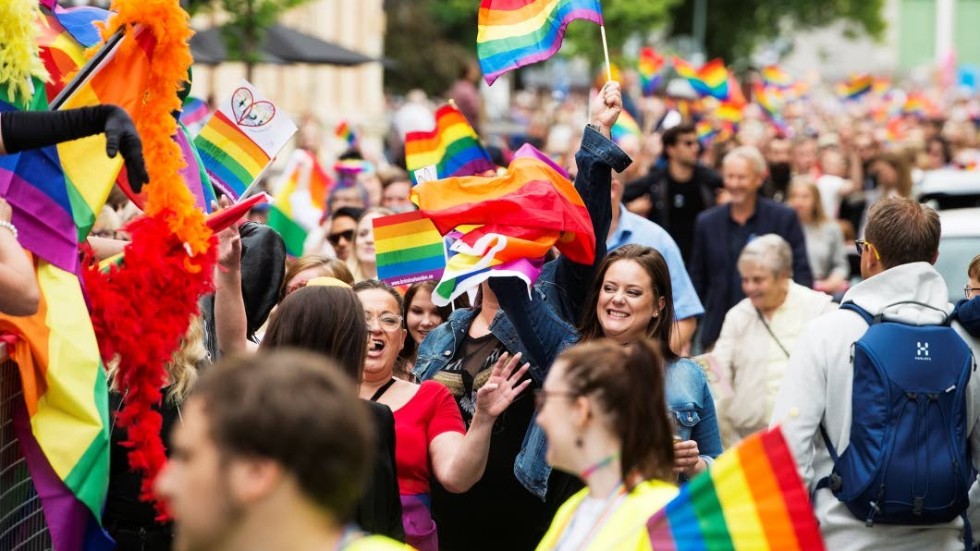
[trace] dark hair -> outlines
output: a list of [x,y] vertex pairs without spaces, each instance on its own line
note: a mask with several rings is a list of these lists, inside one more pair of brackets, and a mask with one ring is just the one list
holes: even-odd
[[927,150],[934,143],[941,144],[943,164],[948,166],[953,160],[953,154],[951,146],[945,138],[941,136],[933,136],[927,140],[927,145],[926,143]]
[[665,156],[667,147],[672,147],[676,145],[682,135],[691,134],[696,134],[696,129],[693,123],[685,122],[686,123],[679,124],[668,129],[662,134],[662,143]]
[[323,356],[300,351],[266,351],[251,355],[225,358],[202,376],[191,395],[191,400],[198,400],[207,414],[209,433],[223,458],[238,456],[266,458],[275,461],[296,478],[300,490],[319,506],[333,512],[342,523],[347,521],[362,493],[373,462],[373,432],[368,413],[355,394],[353,381],[343,375],[334,362]]
[[649,339],[641,339],[624,347],[608,339],[600,339],[573,346],[561,354],[557,361],[564,362],[566,380],[573,394],[583,396],[595,393],[601,408],[609,415],[611,422],[610,428],[621,440],[621,477],[631,488],[638,475],[641,480],[654,479],[673,480],[673,426],[667,409],[664,362],[656,342]]
[[345,217],[353,219],[356,223],[363,216],[365,209],[354,207],[346,206],[337,209],[329,216],[333,219]]
[[865,232],[865,239],[873,245],[886,269],[905,264],[916,262],[932,262],[938,250],[941,228],[939,216],[933,209],[910,198],[894,197],[884,199],[873,205],[869,210]]
[[271,349],[283,347],[294,347],[320,353],[335,359],[343,368],[345,373],[359,384],[366,355],[367,331],[363,307],[352,289],[342,287],[314,286],[300,289],[285,298],[271,318],[269,326],[261,344],[260,349]]
[[401,294],[393,287],[379,280],[373,279],[368,279],[356,283],[353,287],[353,291],[356,293],[366,290],[380,290],[388,293],[395,298],[398,308],[398,312],[402,312],[404,308]]
[[650,320],[647,327],[646,336],[655,339],[661,344],[663,355],[666,361],[673,361],[679,357],[670,347],[671,337],[675,321],[670,274],[665,259],[655,248],[632,244],[628,244],[610,253],[599,267],[593,286],[586,303],[579,332],[582,341],[598,339],[604,337],[604,332],[596,313],[596,309],[606,273],[611,265],[618,261],[629,260],[636,262],[647,272],[651,279],[654,297],[654,308],[658,310],[660,297],[665,301],[659,316]]
[[[415,283],[410,286],[405,293],[402,308],[402,314],[404,322],[404,327],[407,331],[407,322],[409,310],[416,295],[420,289],[424,289],[428,290],[430,294],[434,294],[437,283],[434,279]],[[440,306],[436,307],[437,312],[444,322],[448,319],[454,308],[466,308],[470,307],[468,297],[464,294],[452,301],[453,305]],[[405,343],[400,356],[407,361],[411,360],[415,356],[419,343],[417,343],[409,336]]]

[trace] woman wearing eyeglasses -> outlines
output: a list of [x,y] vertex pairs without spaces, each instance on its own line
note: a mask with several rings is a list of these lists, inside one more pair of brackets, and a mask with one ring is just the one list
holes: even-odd
[[667,411],[663,360],[653,340],[641,339],[625,346],[608,339],[600,339],[570,347],[558,357],[536,397],[538,409],[537,424],[542,427],[548,438],[547,461],[556,468],[579,477],[587,486],[563,504],[537,549],[541,551],[639,550],[652,548],[646,525],[651,516],[666,505],[679,492],[671,481],[673,464],[672,427]]
[[511,357],[505,354],[496,363],[488,381],[478,392],[473,420],[467,431],[452,395],[442,384],[430,381],[417,385],[393,376],[407,332],[403,327],[401,297],[395,289],[377,280],[366,280],[355,284],[354,289],[363,306],[368,331],[367,354],[359,392],[361,397],[389,406],[394,413],[396,435],[396,465],[402,504],[406,542],[420,551],[438,551],[437,529],[431,517],[430,480],[432,476],[447,490],[458,493],[465,492],[482,477],[486,465],[492,428],[496,419],[530,383],[529,379],[521,382],[529,366],[517,367],[519,356]]

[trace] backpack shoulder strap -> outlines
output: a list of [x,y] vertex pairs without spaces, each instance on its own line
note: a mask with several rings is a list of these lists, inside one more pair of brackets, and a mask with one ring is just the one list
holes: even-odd
[[862,308],[852,301],[848,301],[841,304],[840,309],[844,310],[848,310],[856,313],[861,316],[868,325],[872,325],[874,322],[874,317],[868,312]]
[[[820,489],[827,488],[836,493],[840,486],[841,481],[839,476],[832,470],[830,475],[822,478],[817,483],[810,495],[811,503],[814,498],[815,493]],[[826,448],[831,458],[835,469],[839,458],[838,454],[830,438],[822,421],[820,427],[820,432]]]

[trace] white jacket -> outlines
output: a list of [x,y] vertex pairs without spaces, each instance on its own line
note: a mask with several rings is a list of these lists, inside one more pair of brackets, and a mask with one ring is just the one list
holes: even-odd
[[[791,354],[790,365],[774,407],[772,425],[781,424],[803,480],[811,491],[821,479],[831,472],[832,462],[820,435],[820,424],[824,425],[838,452],[842,453],[848,444],[851,421],[852,371],[849,355],[851,344],[860,338],[867,329],[867,324],[854,312],[837,310],[812,321],[798,340]],[[836,551],[875,549],[902,550],[962,550],[962,523],[959,519],[947,524],[927,526],[875,525],[870,528],[854,517],[829,489],[822,489],[815,496],[814,510],[828,549]],[[873,315],[883,313],[885,318],[920,325],[941,323],[943,316],[941,312],[917,305],[889,306],[902,301],[917,301],[950,312],[947,287],[939,273],[929,263],[914,263],[895,267],[858,284],[845,294],[844,301],[852,301]],[[976,416],[980,409],[980,376],[971,376],[967,395],[968,431],[974,465],[980,468],[980,431],[976,430]],[[966,340],[976,355],[980,349],[980,342]],[[915,343],[895,343],[895,346],[915,347]],[[971,520],[975,505],[971,502]]]

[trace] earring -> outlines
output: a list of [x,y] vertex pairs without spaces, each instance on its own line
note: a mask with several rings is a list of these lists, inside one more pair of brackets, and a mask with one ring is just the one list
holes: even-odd
[[581,436],[577,436],[575,440],[575,445],[576,447],[581,449],[582,448],[584,444],[583,440]]

